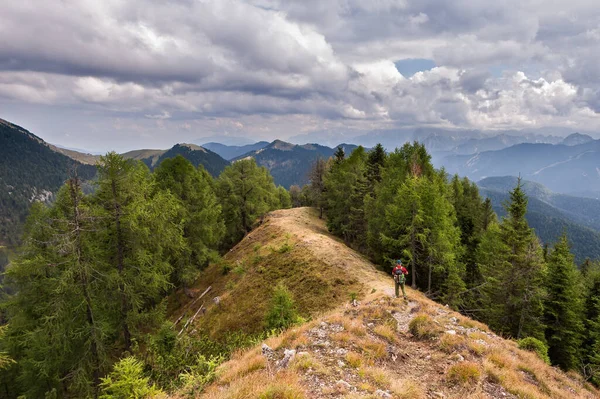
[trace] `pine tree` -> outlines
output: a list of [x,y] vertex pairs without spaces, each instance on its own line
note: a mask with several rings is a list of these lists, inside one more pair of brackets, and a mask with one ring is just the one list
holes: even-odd
[[346,155],[343,147],[339,146],[338,146],[334,154],[333,159],[336,164],[338,164],[342,162],[345,159]]
[[582,324],[583,314],[583,307],[579,272],[574,262],[574,257],[570,251],[567,237],[564,232],[548,256],[548,270],[546,281],[547,296],[544,303],[546,330],[545,334],[549,349],[549,354],[552,364],[560,366],[564,370],[574,369],[578,366],[579,350],[581,344],[583,328]]

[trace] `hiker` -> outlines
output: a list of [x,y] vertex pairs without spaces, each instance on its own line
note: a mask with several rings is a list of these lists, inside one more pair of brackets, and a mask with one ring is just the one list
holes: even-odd
[[392,273],[395,283],[395,292],[396,298],[399,298],[399,287],[401,287],[404,299],[406,300],[407,298],[405,291],[405,286],[406,276],[408,272],[406,268],[402,266],[401,260],[396,260],[396,266],[393,268]]

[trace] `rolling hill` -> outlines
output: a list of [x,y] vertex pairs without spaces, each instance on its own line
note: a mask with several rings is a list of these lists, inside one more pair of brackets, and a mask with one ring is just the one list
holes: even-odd
[[449,173],[468,177],[475,181],[492,176],[515,176],[519,175],[525,179],[540,183],[556,192],[576,195],[582,193],[596,197],[600,196],[600,140],[595,140],[576,145],[527,143],[517,145],[496,151],[487,151],[470,155],[454,155],[445,157],[441,163]]
[[[493,398],[597,398],[599,392],[573,373],[567,374],[547,365],[533,353],[518,349],[516,342],[499,337],[482,324],[456,313],[408,288],[408,302],[393,298],[391,279],[387,274],[376,270],[373,264],[328,233],[324,221],[318,219],[316,211],[306,207],[272,212],[262,224],[225,256],[223,263],[210,265],[193,289],[198,294],[210,288],[210,297],[218,297],[220,301],[190,299],[183,293],[171,302],[172,320],[185,320],[204,308],[204,312],[191,323],[187,330],[192,339],[201,339],[206,334],[216,338],[229,331],[252,332],[263,327],[264,313],[269,301],[269,288],[282,281],[288,286],[302,316],[310,320],[261,341],[255,347],[239,352],[217,369],[215,380],[194,397],[211,399],[258,398]],[[172,399],[189,397],[187,391],[172,394]],[[223,272],[230,266],[236,268],[228,273]]]
[[40,138],[25,129],[4,120],[0,119],[0,245],[13,245],[18,243],[25,220],[31,204],[34,200],[48,201],[74,170],[84,180],[90,179],[95,176],[96,170],[94,166],[81,163],[63,154]]
[[[333,155],[336,147],[332,148],[315,144],[296,145],[279,140],[276,140],[265,147],[242,155],[234,159],[233,161],[250,157],[254,158],[258,165],[266,167],[270,172],[273,177],[276,184],[288,188],[293,185],[303,185],[308,183],[308,174],[312,165],[316,159],[321,158],[327,159]],[[358,146],[346,144],[339,144],[349,154]]]

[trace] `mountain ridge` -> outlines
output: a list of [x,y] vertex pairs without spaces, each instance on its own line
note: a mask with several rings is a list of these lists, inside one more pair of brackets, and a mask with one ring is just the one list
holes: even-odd
[[[266,298],[254,298],[254,291],[274,286],[279,280],[284,282],[297,303],[301,315],[312,319],[261,341],[254,347],[237,353],[216,370],[215,379],[196,397],[211,399],[258,398],[327,398],[336,397],[427,398],[469,397],[476,398],[535,398],[566,397],[595,398],[599,393],[583,380],[546,364],[533,353],[519,349],[514,341],[505,340],[490,331],[488,327],[432,301],[423,294],[407,287],[408,301],[393,298],[392,279],[328,232],[325,224],[312,208],[296,208],[269,213],[261,226],[246,236],[226,257],[227,264],[236,265],[244,272],[222,274],[223,265],[211,265],[204,274],[212,280],[200,279],[201,283],[193,288],[197,294],[211,287],[211,295],[219,298],[218,305],[213,301],[188,329],[195,338],[208,331],[214,336],[231,327],[250,332],[245,315],[261,324]],[[181,295],[183,312],[173,312],[173,319],[194,314],[193,300]],[[320,277],[323,291],[306,292],[303,281]],[[300,260],[319,263],[309,268],[304,276],[294,264]],[[325,308],[309,310],[307,295],[313,294]],[[321,300],[336,291],[345,294],[327,301]],[[295,268],[289,273],[281,269],[285,264]],[[186,393],[173,393],[172,398],[184,398]],[[467,374],[464,382],[457,374]],[[259,285],[249,284],[258,279]]]

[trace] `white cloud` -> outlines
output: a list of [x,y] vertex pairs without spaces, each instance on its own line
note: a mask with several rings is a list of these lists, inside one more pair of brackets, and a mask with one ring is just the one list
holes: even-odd
[[[369,2],[354,0],[308,0],[301,2],[286,0],[253,0],[150,1],[143,4],[121,0],[104,1],[76,0],[66,3],[27,0],[0,3],[0,102],[15,105],[47,104],[52,115],[83,110],[106,128],[114,125],[132,132],[147,129],[158,135],[172,122],[184,127],[180,131],[193,132],[196,126],[217,131],[224,125],[243,134],[290,136],[303,131],[330,129],[374,129],[417,124],[484,129],[554,126],[594,129],[600,128],[600,82],[598,42],[600,9],[589,1],[577,0],[540,4],[538,0],[511,0],[504,2],[421,0],[388,0]],[[405,78],[395,69],[394,61],[407,58],[431,58],[440,67]],[[98,134],[86,125],[79,134]],[[148,119],[163,123],[151,128]]]

